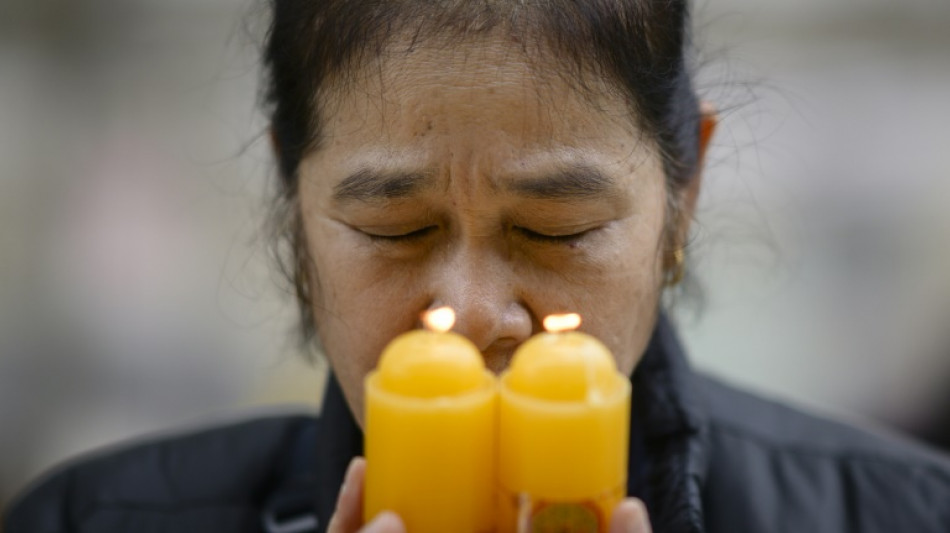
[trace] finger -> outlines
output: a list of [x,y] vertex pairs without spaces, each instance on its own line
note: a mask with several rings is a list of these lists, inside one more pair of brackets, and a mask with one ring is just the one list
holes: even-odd
[[615,508],[612,515],[609,529],[610,533],[651,533],[652,529],[650,524],[647,510],[643,502],[635,498],[627,498]]
[[405,527],[401,519],[394,513],[390,511],[383,511],[372,520],[360,533],[405,533]]
[[335,510],[327,529],[327,533],[353,533],[359,530],[362,524],[363,481],[365,472],[365,459],[358,457],[350,461],[338,498]]

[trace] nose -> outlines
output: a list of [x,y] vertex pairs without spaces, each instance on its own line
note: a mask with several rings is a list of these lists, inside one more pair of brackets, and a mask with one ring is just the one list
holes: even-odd
[[458,251],[452,259],[441,264],[433,277],[433,295],[430,307],[450,306],[456,311],[456,324],[453,330],[471,340],[484,355],[486,364],[490,370],[497,372],[506,367],[515,348],[531,336],[536,322],[523,299],[519,294],[520,285],[512,266],[502,257],[495,257],[492,252],[475,248]]

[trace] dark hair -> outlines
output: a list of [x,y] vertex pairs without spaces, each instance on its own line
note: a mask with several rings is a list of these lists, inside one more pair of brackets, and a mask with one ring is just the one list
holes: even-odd
[[[564,66],[562,75],[582,89],[587,75],[596,74],[618,90],[631,106],[631,115],[659,149],[671,197],[694,176],[698,163],[700,111],[687,63],[689,12],[688,0],[271,0],[272,20],[264,51],[266,74],[264,99],[278,156],[280,233],[289,249],[283,251],[285,273],[295,282],[305,340],[314,338],[308,261],[300,217],[296,204],[299,163],[308,153],[321,147],[325,97],[350,75],[374,60],[398,37],[413,45],[443,37],[445,44],[492,35],[506,36],[530,57],[549,57]],[[671,200],[667,221],[676,216],[676,202]]]

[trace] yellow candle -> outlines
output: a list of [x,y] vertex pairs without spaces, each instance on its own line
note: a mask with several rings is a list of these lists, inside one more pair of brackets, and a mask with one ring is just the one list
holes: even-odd
[[[617,371],[613,357],[603,344],[591,336],[576,331],[543,333],[531,338],[518,349],[508,370],[502,375],[499,400],[499,532],[571,531],[576,533],[606,532],[611,512],[625,495],[628,456],[630,389],[629,380]],[[564,328],[553,322],[567,318],[569,328],[579,325],[578,315],[555,316],[544,322],[548,331]]]
[[368,521],[385,509],[401,515],[409,533],[488,532],[494,529],[493,499],[495,478],[496,379],[485,367],[480,352],[472,343],[460,335],[449,332],[455,317],[450,309],[444,308],[429,313],[425,319],[430,328],[440,331],[416,330],[399,336],[387,346],[376,369],[365,379],[365,452],[367,460],[364,501],[364,518]]

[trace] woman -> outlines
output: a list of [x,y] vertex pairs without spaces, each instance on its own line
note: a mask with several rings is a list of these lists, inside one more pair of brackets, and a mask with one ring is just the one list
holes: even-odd
[[517,346],[538,330],[541,317],[572,310],[584,316],[584,329],[609,345],[621,370],[631,376],[634,391],[628,495],[612,517],[611,531],[708,532],[765,531],[950,531],[950,463],[927,452],[806,415],[741,393],[690,371],[672,328],[659,310],[661,291],[682,279],[690,224],[700,187],[703,155],[715,128],[715,110],[697,100],[686,63],[688,7],[682,0],[541,0],[432,1],[277,0],[265,55],[271,130],[283,194],[280,214],[294,254],[293,270],[305,328],[321,342],[333,368],[320,419],[271,418],[146,445],[68,468],[33,491],[7,516],[9,532],[216,531],[403,531],[399,516],[384,513],[368,524],[361,524],[362,380],[389,339],[417,326],[420,311],[448,304],[457,311],[457,330],[478,345],[489,368],[502,371]]

